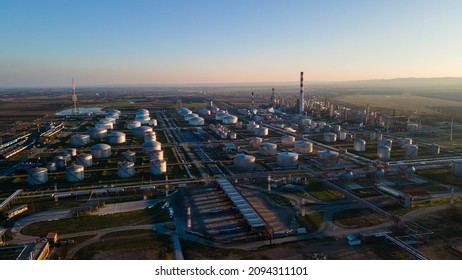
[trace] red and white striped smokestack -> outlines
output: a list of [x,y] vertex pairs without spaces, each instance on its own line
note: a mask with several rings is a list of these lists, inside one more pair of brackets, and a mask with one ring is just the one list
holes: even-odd
[[191,209],[191,208],[188,204],[187,209],[187,231],[190,232],[192,227]]
[[302,115],[303,115],[304,109],[304,91],[303,76],[303,72],[300,72],[300,87],[299,104],[299,114]]

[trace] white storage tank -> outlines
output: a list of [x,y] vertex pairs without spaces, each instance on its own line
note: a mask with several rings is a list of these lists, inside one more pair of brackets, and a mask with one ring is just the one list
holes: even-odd
[[106,117],[100,120],[101,123],[109,122],[112,122],[114,126],[117,122],[118,121],[114,118]]
[[219,113],[218,111],[215,117],[215,119],[220,121],[223,120],[224,117],[228,115],[229,114],[223,111],[219,111]]
[[129,162],[126,161],[118,163],[118,170],[117,168],[118,177],[122,178],[126,178],[133,177],[135,174],[135,166],[134,162]]
[[149,152],[149,159],[152,160],[163,160],[164,158],[164,151],[162,150],[153,150]]
[[259,137],[253,137],[249,139],[249,144],[252,149],[258,149],[260,145],[261,143],[262,145],[263,139]]
[[146,126],[141,126],[134,129],[133,128],[133,132],[134,136],[139,137],[141,137],[145,135],[146,133],[154,131],[153,130],[153,128]]
[[141,115],[137,115],[135,118],[135,120],[140,122],[142,124],[149,124],[151,119],[150,118],[149,116]]
[[254,170],[255,166],[255,157],[250,155],[241,154],[237,154],[233,160],[234,166],[235,169],[243,171],[250,171]]
[[164,160],[152,160],[150,166],[150,171],[152,175],[162,175],[166,173],[167,171],[167,162]]
[[297,153],[287,152],[280,152],[282,153],[278,153],[277,160],[277,165],[281,167],[293,167],[297,166],[298,162],[298,155]]
[[190,113],[184,116],[184,118],[185,121],[189,121],[192,117],[193,118],[199,117],[199,115],[194,113]]
[[153,126],[157,126],[158,124],[157,119],[151,119],[149,122],[150,125]]
[[427,147],[427,153],[433,155],[439,155],[440,153],[440,146],[438,144],[434,143],[435,144],[429,144]]
[[127,125],[127,129],[130,129],[131,130],[141,126],[141,122],[136,120],[132,120],[134,121],[129,121]]
[[354,141],[354,150],[360,152],[364,152],[366,149],[366,141],[362,139],[359,139],[359,138]]
[[383,134],[381,133],[377,133],[377,140],[382,140],[383,138]]
[[453,160],[452,165],[452,174],[455,176],[461,177],[462,175],[462,159],[456,159],[458,160]]
[[96,127],[89,129],[88,132],[90,136],[91,139],[102,139],[107,137],[107,129],[105,128],[101,128]]
[[125,133],[119,132],[113,132],[108,135],[108,143],[111,145],[115,145],[122,144],[126,142],[126,137]]
[[37,168],[32,168],[27,170],[28,176],[28,184],[31,185],[38,185],[43,184],[48,182],[48,170],[47,168],[39,167],[35,167]]
[[71,151],[67,150],[65,150],[61,152],[57,155],[60,156],[62,156],[65,160],[66,162],[70,162],[72,160],[72,156]]
[[84,167],[80,165],[74,165],[72,166],[68,166],[65,173],[66,175],[66,181],[69,182],[75,182],[82,181],[84,178]]
[[205,122],[204,118],[200,117],[196,117],[189,119],[188,122],[190,125],[197,126],[201,126],[205,124]]
[[52,161],[53,162],[48,162],[46,166],[47,166],[47,170],[50,172],[56,171],[57,169],[56,163]]
[[137,152],[133,151],[127,150],[129,151],[122,152],[121,155],[121,159],[124,161],[132,162],[136,162],[136,153]]
[[72,146],[77,146],[79,147],[87,145],[90,143],[90,136],[85,134],[75,134],[77,135],[72,135],[70,139],[70,142]]
[[73,148],[70,148],[66,150],[71,156],[76,156],[77,154],[77,149]]
[[91,154],[81,154],[76,157],[76,163],[77,165],[81,165],[86,168],[92,166],[92,158],[93,158]]
[[156,138],[156,133],[153,131],[149,132],[148,132],[144,135],[144,139],[145,143],[147,141],[154,141],[158,140]]
[[268,129],[269,128],[263,127],[259,127],[254,129],[254,132],[256,136],[267,136],[269,132]]
[[246,125],[246,127],[247,131],[251,132],[255,130],[255,129],[261,127],[257,124],[254,123],[256,122],[251,121],[253,122],[248,122],[250,123]]
[[339,139],[343,141],[345,141],[347,137],[347,133],[345,131],[341,131],[337,134],[339,135]]
[[283,146],[288,147],[292,147],[294,146],[295,138],[294,136],[289,135],[285,135],[281,137],[281,141]]
[[95,126],[95,127],[108,129],[109,130],[113,129],[113,122],[106,120],[100,120],[100,122],[98,122]]
[[66,165],[66,159],[62,156],[55,156],[54,159],[53,159],[57,168],[64,168]]
[[137,109],[136,112],[136,116],[145,116],[149,117],[149,114],[150,116],[149,110],[145,109]]
[[378,140],[378,147],[383,147],[385,146],[392,147],[393,141],[390,139],[381,139],[383,140]]
[[192,113],[192,111],[188,109],[183,107],[184,108],[180,108],[177,110],[178,114],[181,114],[179,115],[184,116],[188,114]]
[[100,143],[102,144],[97,144],[92,146],[91,149],[91,153],[93,157],[93,158],[97,159],[102,158],[107,158],[111,156],[111,146],[106,144]]
[[322,150],[318,152],[318,158],[320,161],[331,162],[337,161],[339,157],[339,153],[334,151],[326,150]]
[[383,178],[385,175],[385,171],[382,167],[378,167],[375,171],[374,173],[377,178]]
[[313,144],[312,142],[302,141],[301,140],[299,141],[294,142],[294,151],[299,154],[305,154],[312,153],[313,151]]
[[236,124],[238,120],[238,117],[237,117],[233,115],[226,115],[228,116],[224,116],[222,120],[224,124]]
[[379,146],[377,150],[377,156],[379,159],[388,160],[390,158],[391,148],[390,146]]
[[233,132],[232,132],[230,133],[229,134],[229,138],[233,140],[237,139],[237,134]]
[[142,144],[143,153],[148,156],[149,156],[150,151],[158,151],[162,150],[161,145],[161,143],[157,141],[147,141]]
[[405,146],[405,157],[408,158],[416,158],[418,155],[418,146],[416,145],[409,145]]
[[208,109],[204,108],[201,108],[197,110],[197,111],[200,116],[207,116],[211,114],[211,113]]
[[324,133],[323,136],[324,141],[328,143],[332,143],[336,142],[337,138],[337,135],[334,133]]
[[108,113],[114,114],[121,115],[121,111],[116,109],[111,109],[106,112]]
[[259,145],[259,154],[265,156],[275,156],[277,153],[277,145],[273,143],[265,142]]

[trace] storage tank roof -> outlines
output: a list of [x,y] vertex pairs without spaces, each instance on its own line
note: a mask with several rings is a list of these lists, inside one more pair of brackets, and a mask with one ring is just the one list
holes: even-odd
[[108,137],[114,137],[125,136],[125,133],[119,132],[113,132],[109,134]]
[[159,145],[161,145],[161,143],[157,141],[153,141],[149,140],[150,141],[146,141],[141,145],[144,147],[151,147]]
[[96,144],[91,147],[92,150],[106,150],[111,148],[111,146],[107,144],[101,143],[100,144]]

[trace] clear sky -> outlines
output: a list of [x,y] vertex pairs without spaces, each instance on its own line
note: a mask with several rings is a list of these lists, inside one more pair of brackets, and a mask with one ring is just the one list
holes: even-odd
[[261,82],[297,81],[299,71],[305,71],[305,81],[327,81],[414,77],[462,77],[462,0],[340,0],[336,1],[322,0],[160,0],[156,1],[130,0],[123,1],[115,0],[0,0],[0,87],[23,86],[61,86],[70,84],[71,77],[75,77],[78,85],[133,84]]

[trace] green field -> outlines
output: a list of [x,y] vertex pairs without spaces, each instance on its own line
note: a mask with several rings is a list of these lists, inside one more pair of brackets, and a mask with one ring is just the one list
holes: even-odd
[[307,187],[305,187],[305,190],[317,199],[325,201],[342,199],[345,197],[341,193],[335,190],[329,189],[323,185],[320,181],[316,179],[312,179]]
[[296,219],[299,225],[299,227],[305,228],[306,229],[308,233],[312,233],[318,230],[322,224],[324,215],[324,211],[320,211],[318,212],[310,212],[305,214],[307,215],[303,216],[297,216]]

